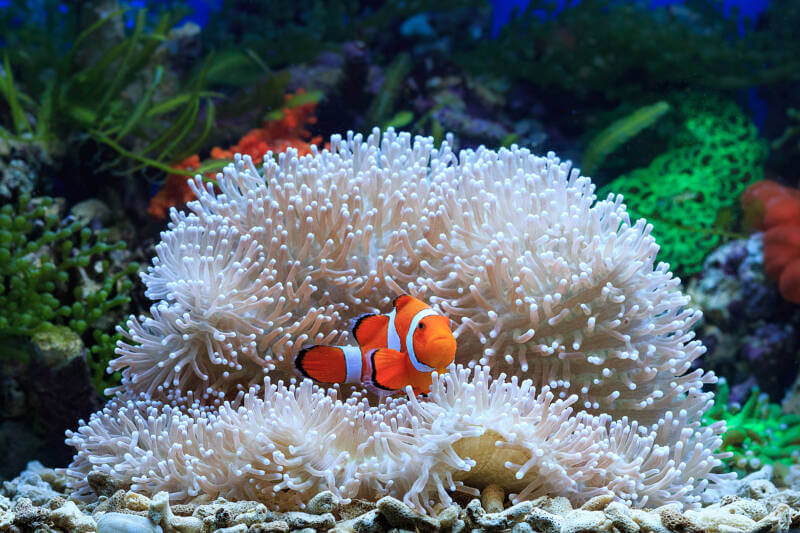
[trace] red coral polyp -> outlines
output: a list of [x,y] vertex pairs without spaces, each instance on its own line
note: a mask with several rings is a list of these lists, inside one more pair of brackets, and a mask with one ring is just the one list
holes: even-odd
[[764,267],[767,275],[778,282],[778,287],[782,296],[787,300],[794,303],[800,303],[800,190],[784,186],[774,181],[764,180],[751,185],[743,194],[741,200],[747,222],[757,229],[765,231],[763,240],[764,252]]

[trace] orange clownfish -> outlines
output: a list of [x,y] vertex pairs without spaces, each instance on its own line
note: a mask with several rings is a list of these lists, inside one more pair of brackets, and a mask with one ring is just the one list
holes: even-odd
[[441,374],[454,359],[456,350],[456,341],[450,328],[448,319],[417,298],[403,294],[394,299],[392,312],[387,315],[367,314],[355,319],[352,329],[352,334],[359,346],[338,346],[316,345],[301,349],[294,363],[302,375],[323,383],[361,383],[368,389],[382,396],[401,390],[410,384],[415,394],[427,393],[431,384],[433,370]]

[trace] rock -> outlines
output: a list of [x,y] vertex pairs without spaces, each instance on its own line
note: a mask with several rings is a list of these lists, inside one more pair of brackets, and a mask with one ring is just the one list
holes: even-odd
[[121,489],[112,477],[105,473],[97,471],[93,471],[88,474],[87,479],[90,488],[99,496],[103,496],[110,497]]
[[270,521],[272,522],[254,524],[248,531],[251,533],[288,533],[290,530],[289,524],[283,520]]
[[19,476],[10,481],[3,482],[3,486],[5,493],[14,500],[21,498],[26,498],[30,500],[33,505],[45,505],[48,501],[60,495],[52,487],[49,483],[42,479],[42,474],[46,469],[37,461],[33,461],[27,464],[26,470],[22,472]]
[[627,507],[618,502],[611,502],[605,507],[604,511],[606,516],[611,522],[614,527],[621,533],[638,533],[641,528],[630,515]]
[[612,522],[603,511],[592,511],[580,509],[568,513],[564,518],[561,528],[561,533],[579,533],[589,531],[596,533],[606,532],[611,533],[613,529]]
[[439,521],[435,519],[421,514],[395,498],[388,496],[380,499],[377,503],[377,510],[386,520],[391,527],[407,529],[413,531],[423,532],[428,531],[438,531],[440,527]]
[[95,531],[97,526],[93,518],[82,513],[75,503],[71,501],[67,501],[60,508],[51,511],[50,518],[55,526],[71,533],[87,533],[91,531]]
[[323,514],[333,512],[337,506],[338,500],[332,492],[328,491],[323,491],[312,498],[307,505],[307,511],[312,514]]
[[128,491],[125,494],[122,500],[122,505],[125,509],[142,512],[148,510],[152,501],[145,496],[134,492]]
[[[245,533],[248,531],[248,527],[242,523],[237,525],[228,527],[215,530],[215,533]],[[263,529],[258,529],[259,532],[268,531]]]
[[389,529],[389,526],[384,516],[376,509],[375,509],[349,521],[350,523],[343,523],[339,525],[343,527],[342,531],[348,531],[352,530],[356,533],[380,533]]
[[[221,498],[211,503],[199,505],[194,509],[192,516],[202,521],[204,532],[211,532],[221,529],[241,524],[250,526],[268,524],[277,520],[277,516],[260,503],[251,501],[229,502]],[[180,507],[177,505],[173,507],[173,512]]]
[[46,323],[35,331],[31,337],[34,359],[37,364],[57,370],[67,365],[73,359],[84,355],[84,345],[80,337],[67,326],[56,326]]
[[105,203],[97,199],[88,199],[74,205],[70,211],[70,215],[82,226],[104,226],[112,221],[112,211]]
[[113,512],[103,514],[96,518],[97,529],[95,533],[163,533],[162,528],[145,517],[137,515],[128,514]]
[[613,494],[605,494],[594,497],[587,501],[581,506],[581,510],[590,511],[604,510],[606,506],[613,502],[614,498]]
[[561,530],[561,526],[563,521],[562,517],[540,508],[535,508],[525,517],[525,521],[532,526],[535,531],[543,533],[559,533]]
[[755,531],[762,532],[781,532],[786,531],[793,527],[793,515],[797,515],[797,522],[800,522],[800,512],[794,513],[788,505],[783,504],[779,504],[770,514],[759,520],[755,526]]
[[767,498],[777,493],[779,491],[770,480],[764,479],[757,479],[751,481],[748,485],[744,495],[749,498],[758,500]]
[[282,519],[288,523],[289,527],[293,530],[297,529],[312,528],[316,530],[327,530],[333,527],[336,521],[334,517],[331,513],[327,513],[320,515],[316,515],[303,512],[288,512],[283,514]]
[[526,522],[520,522],[515,524],[513,528],[511,529],[511,533],[535,533],[532,527]]
[[202,533],[204,522],[199,518],[192,516],[176,516],[169,507],[169,494],[165,491],[157,493],[152,499],[148,511],[148,517],[153,523],[161,525],[167,533]]

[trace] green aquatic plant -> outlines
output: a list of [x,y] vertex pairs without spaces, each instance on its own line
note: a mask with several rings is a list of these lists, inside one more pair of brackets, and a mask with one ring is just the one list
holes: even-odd
[[633,218],[645,217],[654,227],[653,232],[661,247],[659,258],[681,273],[688,275],[698,272],[706,255],[720,244],[725,237],[733,235],[733,224],[740,194],[747,186],[763,177],[762,167],[767,151],[766,143],[760,138],[754,125],[735,103],[705,94],[701,96],[683,95],[674,105],[683,122],[683,129],[675,136],[666,152],[656,157],[648,167],[636,169],[616,179],[603,189],[602,195],[610,192],[622,194]]
[[[212,98],[215,94],[205,89],[204,78],[211,65],[207,62],[193,74],[179,81],[163,63],[164,46],[181,13],[166,11],[152,24],[145,9],[136,13],[132,29],[124,31],[125,9],[98,16],[90,25],[62,24],[51,39],[40,36],[30,42],[21,39],[17,47],[5,49],[0,77],[0,137],[38,143],[49,153],[78,154],[91,142],[93,150],[102,152],[93,158],[98,170],[109,169],[119,173],[131,173],[147,168],[173,172],[169,165],[198,150],[210,134],[215,120]],[[23,27],[12,31],[5,37],[13,42],[18,33],[34,35],[32,29]],[[59,42],[70,43],[61,49],[53,49]]]
[[105,332],[113,329],[114,310],[124,313],[130,300],[131,277],[139,268],[135,262],[120,268],[112,267],[110,256],[114,251],[124,249],[125,242],[108,243],[108,230],[94,231],[77,221],[66,223],[52,212],[53,201],[50,197],[32,198],[23,194],[14,205],[8,203],[0,208],[0,343],[14,345],[51,326],[67,326],[82,338],[88,349],[88,360],[93,379],[99,390],[105,387],[109,378],[104,373],[107,362],[113,352],[113,336]]
[[593,175],[607,157],[625,143],[642,131],[655,123],[672,108],[667,101],[660,101],[654,104],[641,107],[633,112],[618,119],[595,135],[589,142],[582,158],[582,171],[588,175]]
[[770,403],[767,395],[759,392],[757,387],[753,388],[748,399],[743,405],[729,404],[730,389],[725,380],[721,379],[718,385],[714,407],[703,416],[703,423],[707,425],[723,419],[727,425],[720,451],[732,453],[731,457],[724,459],[727,468],[740,474],[752,472],[770,464],[780,470],[800,462],[800,415],[783,413],[777,403]]
[[[736,17],[720,17],[720,3],[701,0],[688,0],[680,7],[652,9],[649,0],[620,1],[584,0],[562,10],[552,0],[531,0],[524,11],[510,21],[494,40],[479,40],[474,47],[462,46],[459,57],[465,68],[482,72],[493,71],[517,79],[526,80],[543,89],[570,95],[579,99],[595,96],[618,102],[657,97],[667,91],[689,86],[720,90],[740,89],[800,78],[800,60],[795,52],[799,43],[797,33],[791,31],[800,21],[800,11],[793,0],[772,1],[761,18],[771,24],[762,24],[748,32],[746,38],[739,35]],[[778,40],[777,31],[784,40]]]

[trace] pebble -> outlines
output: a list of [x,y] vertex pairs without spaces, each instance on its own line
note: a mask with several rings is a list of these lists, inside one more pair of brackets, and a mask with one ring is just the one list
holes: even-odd
[[164,533],[160,526],[153,523],[147,518],[142,516],[136,515],[113,512],[109,512],[99,516],[96,521],[97,528],[96,533]]

